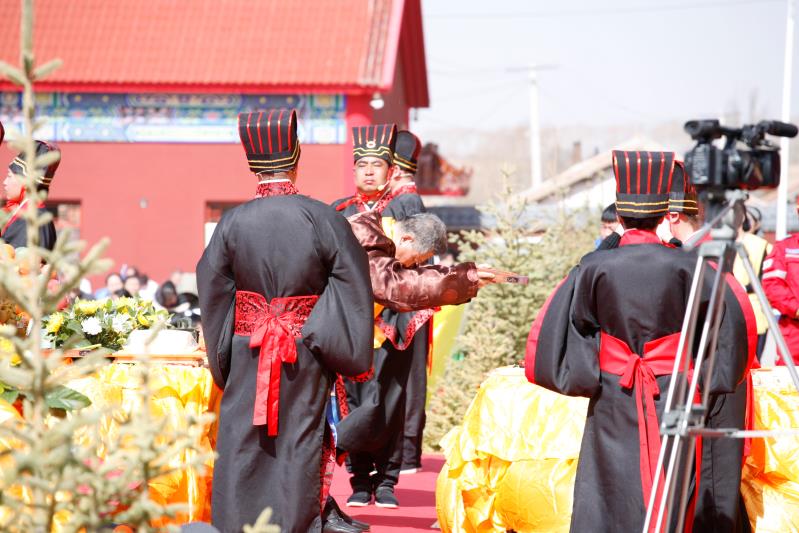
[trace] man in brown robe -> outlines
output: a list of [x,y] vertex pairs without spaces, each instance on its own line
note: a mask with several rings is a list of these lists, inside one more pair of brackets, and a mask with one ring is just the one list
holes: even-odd
[[[370,211],[351,216],[348,220],[357,239],[367,252],[375,303],[397,311],[412,311],[468,302],[482,286],[493,281],[493,274],[469,263],[446,267],[439,265],[414,266],[425,262],[446,243],[446,230],[440,219],[430,214],[416,214],[396,224],[393,242],[383,230],[379,211]],[[403,395],[410,364],[408,358],[388,357],[383,345],[382,331],[376,328],[374,376],[362,383],[347,382],[346,400],[353,409],[337,424],[337,447],[350,453],[353,495],[348,501],[348,506],[369,505],[374,494],[377,505],[388,507],[398,506],[393,492],[400,466],[389,461],[389,456],[394,450],[398,427],[402,422]],[[339,394],[341,405],[346,401]],[[377,473],[370,477],[373,467]]]

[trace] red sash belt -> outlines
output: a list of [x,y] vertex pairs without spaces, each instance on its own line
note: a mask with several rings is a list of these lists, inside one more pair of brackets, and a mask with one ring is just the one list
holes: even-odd
[[265,297],[257,293],[239,290],[236,295],[235,320],[235,334],[243,336],[250,336],[249,348],[260,347],[253,418],[253,425],[267,425],[267,434],[275,437],[278,433],[278,421],[280,390],[281,366],[283,362],[296,363],[297,355],[295,340],[301,336],[301,329],[318,299],[318,295],[274,298],[268,304]]
[[[671,374],[678,349],[680,333],[673,334],[645,343],[643,356],[633,353],[624,341],[602,332],[599,358],[601,370],[621,377],[619,383],[622,388],[632,389],[636,402],[640,451],[640,467],[644,504],[648,505],[658,458],[660,445],[659,426],[654,399],[660,392],[655,376]],[[658,501],[660,497],[661,486],[657,486]]]

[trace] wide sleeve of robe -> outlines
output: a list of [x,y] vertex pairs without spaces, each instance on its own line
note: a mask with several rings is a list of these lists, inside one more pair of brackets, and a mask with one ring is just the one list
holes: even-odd
[[529,381],[548,389],[566,395],[592,397],[599,391],[600,379],[598,355],[599,341],[599,330],[590,322],[590,313],[586,316],[575,316],[575,303],[579,300],[585,300],[590,298],[588,285],[581,279],[584,275],[579,266],[573,269],[550,296],[534,322],[528,339],[525,360],[525,372]]
[[236,290],[227,247],[226,234],[229,217],[223,216],[201,258],[197,266],[197,280],[200,306],[202,315],[203,334],[205,341],[209,368],[215,382],[220,388],[224,388],[230,369],[230,365],[235,315],[235,300]]
[[443,305],[455,305],[467,302],[477,294],[479,287],[479,278],[474,263],[463,263],[450,267],[439,265],[425,265],[406,269],[395,257],[395,245],[383,230],[377,214],[366,212],[348,218],[354,234],[368,255],[369,261],[369,270],[375,302],[395,311],[412,311],[432,308]]
[[[8,244],[14,248],[28,247],[27,234],[27,223],[23,218],[19,218],[11,223],[1,238]],[[54,250],[57,235],[54,223],[51,221],[39,227],[39,241],[38,246],[48,250]],[[47,211],[43,208],[38,210],[40,216]]]
[[[730,274],[726,274],[724,282],[724,303],[716,350],[716,356],[710,390],[711,393],[732,393],[745,377],[755,358],[757,337],[756,322],[753,309],[744,289],[736,279]],[[697,338],[701,335],[701,330],[698,326],[696,334]],[[707,285],[712,282],[708,278]]]
[[426,212],[422,199],[418,194],[400,194],[389,203],[382,215],[391,217],[398,221],[400,221],[412,215],[420,213]]
[[329,266],[329,278],[326,286],[303,328],[303,341],[328,370],[347,376],[357,376],[371,370],[373,355],[373,299],[369,276],[369,269],[367,255],[356,239],[346,219],[332,212],[331,215],[319,223],[316,227],[320,258]]

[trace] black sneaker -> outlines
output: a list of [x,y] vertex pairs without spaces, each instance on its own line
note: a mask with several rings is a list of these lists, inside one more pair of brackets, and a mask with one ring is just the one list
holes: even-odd
[[384,508],[398,508],[399,504],[394,492],[393,487],[378,487],[375,493],[375,505]]
[[364,507],[370,504],[372,499],[372,496],[370,492],[365,490],[359,490],[354,492],[347,500],[346,505],[349,507]]

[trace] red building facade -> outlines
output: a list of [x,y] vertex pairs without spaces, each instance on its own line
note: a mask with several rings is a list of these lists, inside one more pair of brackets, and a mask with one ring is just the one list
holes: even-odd
[[[302,192],[325,202],[352,193],[351,126],[391,121],[406,126],[410,109],[429,105],[420,0],[196,0],[190,3],[158,0],[142,3],[137,0],[41,0],[36,3],[35,51],[39,63],[59,56],[65,65],[36,86],[39,115],[48,120],[40,138],[57,142],[62,150],[62,161],[51,191],[50,202],[63,217],[62,224],[76,225],[81,238],[92,243],[107,235],[112,240],[107,255],[119,264],[134,264],[159,282],[175,269],[192,272],[204,245],[207,227],[224,208],[248,200],[256,187],[237,137],[235,116],[241,111],[270,107],[297,107],[300,113],[300,137],[303,144],[298,183]],[[0,120],[7,126],[19,126],[19,94],[14,85],[0,84]],[[0,36],[0,60],[18,63],[18,24]],[[18,2],[0,4],[1,20],[19,20]],[[8,162],[14,155],[4,146],[0,153]],[[378,110],[372,105],[380,100],[385,104]]]

